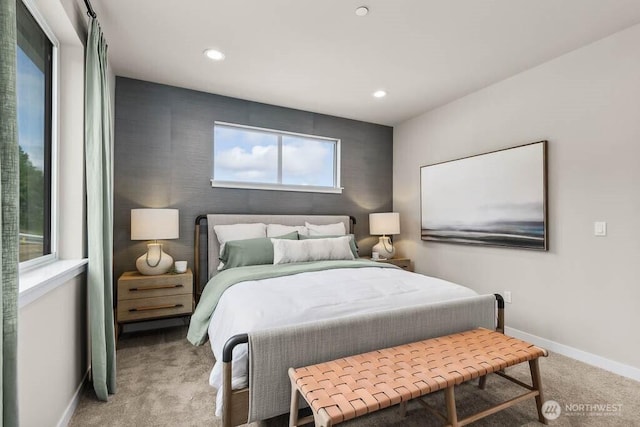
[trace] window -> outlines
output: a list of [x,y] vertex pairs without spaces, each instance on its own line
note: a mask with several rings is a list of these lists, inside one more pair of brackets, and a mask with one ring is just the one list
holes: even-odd
[[20,185],[19,196],[20,237],[19,242],[19,262],[23,262],[35,259],[52,253],[52,196],[51,192],[52,170],[52,80],[53,68],[52,64],[53,44],[22,1],[17,0],[17,105]]
[[320,137],[259,128],[216,122],[214,128],[213,171],[212,186],[221,187],[340,193],[342,189],[340,185],[340,139]]

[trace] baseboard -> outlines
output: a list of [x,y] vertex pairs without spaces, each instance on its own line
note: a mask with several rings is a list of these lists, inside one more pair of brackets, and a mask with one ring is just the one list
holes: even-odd
[[69,423],[76,409],[79,402],[83,386],[85,385],[89,373],[89,369],[87,369],[86,373],[85,373],[70,402],[64,412],[62,416],[57,424],[57,427],[66,427]]
[[640,381],[640,369],[581,350],[534,335],[509,327],[505,327],[506,334],[529,342],[551,351],[574,359],[628,378],[638,381]]

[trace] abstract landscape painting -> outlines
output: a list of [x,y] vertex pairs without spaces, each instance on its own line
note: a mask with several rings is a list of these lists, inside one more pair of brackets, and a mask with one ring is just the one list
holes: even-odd
[[421,235],[423,240],[442,242],[547,250],[546,207],[546,141],[534,143],[456,160],[421,167]]

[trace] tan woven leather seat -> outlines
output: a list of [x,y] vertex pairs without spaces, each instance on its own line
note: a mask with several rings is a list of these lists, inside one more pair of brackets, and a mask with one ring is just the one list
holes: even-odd
[[[444,418],[452,425],[463,425],[465,420],[457,421],[453,391],[454,386],[526,361],[531,361],[533,387],[522,384],[531,390],[519,399],[536,397],[540,421],[545,422],[539,409],[542,403],[537,358],[547,355],[546,351],[518,339],[485,329],[478,329],[348,357],[297,369],[290,369],[289,373],[292,383],[292,412],[290,425],[294,426],[303,421],[297,419],[298,391],[312,408],[316,425],[329,426],[440,390],[446,389],[448,415]],[[476,415],[486,416],[498,410],[488,410]]]

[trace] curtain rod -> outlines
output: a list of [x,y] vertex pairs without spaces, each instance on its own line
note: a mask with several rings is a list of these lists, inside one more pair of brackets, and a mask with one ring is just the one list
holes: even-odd
[[96,18],[97,16],[93,9],[89,0],[84,0],[87,10],[87,14],[92,18]]

